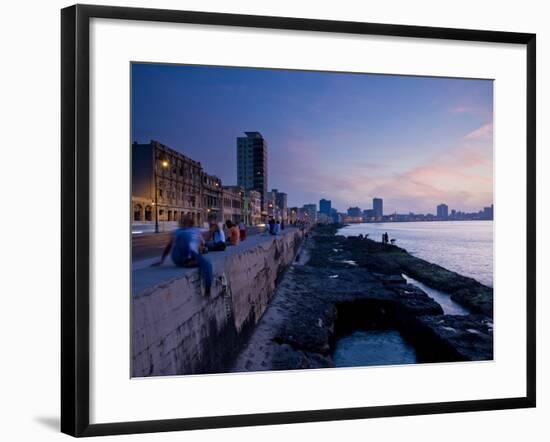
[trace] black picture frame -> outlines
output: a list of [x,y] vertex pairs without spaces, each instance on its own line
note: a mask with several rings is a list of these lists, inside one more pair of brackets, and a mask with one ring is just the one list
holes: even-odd
[[[535,407],[536,401],[536,286],[536,155],[536,34],[480,30],[459,29],[262,16],[87,5],[75,5],[61,10],[61,299],[61,431],[73,436],[91,436],[229,427],[297,423],[306,422],[490,410]],[[507,43],[526,46],[527,104],[527,129],[526,133],[527,153],[527,271],[526,288],[527,292],[526,393],[525,397],[365,407],[157,420],[90,424],[89,406],[90,318],[90,257],[90,186],[89,57],[89,24],[91,18],[150,21],[320,32]]]

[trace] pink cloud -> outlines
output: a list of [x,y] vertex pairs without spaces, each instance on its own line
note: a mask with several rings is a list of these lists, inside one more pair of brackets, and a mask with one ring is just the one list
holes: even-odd
[[454,106],[448,109],[449,112],[453,114],[463,114],[470,115],[483,118],[487,120],[492,120],[492,108],[488,109],[484,106],[480,106],[475,104],[474,105],[470,104],[462,104]]
[[450,112],[455,113],[464,113],[473,112],[474,110],[475,109],[470,106],[457,106],[450,109]]
[[492,146],[483,146],[476,148],[461,146],[436,157],[424,164],[389,179],[384,183],[372,190],[373,193],[384,196],[389,209],[405,212],[415,207],[423,207],[425,211],[434,213],[436,204],[444,202],[459,210],[478,210],[492,201],[493,184],[492,165]]
[[485,141],[491,139],[493,134],[493,123],[487,123],[469,133],[465,137],[465,139],[470,140],[481,140]]
[[[333,206],[341,210],[346,210],[348,206],[358,205],[364,209],[371,207],[373,197],[378,196],[384,198],[384,204],[388,214],[396,210],[400,213],[415,212],[434,213],[436,205],[445,202],[453,209],[470,211],[478,210],[492,202],[493,190],[492,129],[491,125],[485,125],[464,136],[462,143],[456,147],[445,151],[420,164],[406,169],[398,168],[400,161],[396,158],[396,164],[378,164],[375,157],[370,161],[357,158],[351,155],[342,155],[337,162],[326,164],[319,156],[319,149],[306,138],[295,137],[285,140],[284,155],[271,157],[270,161],[284,163],[285,176],[272,181],[273,187],[301,189],[299,200],[307,199],[316,202],[323,197],[333,199]],[[289,203],[295,198],[289,192]]]

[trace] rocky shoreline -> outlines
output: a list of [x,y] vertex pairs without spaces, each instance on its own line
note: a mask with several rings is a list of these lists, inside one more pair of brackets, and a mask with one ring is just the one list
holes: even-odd
[[[360,237],[345,237],[336,235],[337,225],[315,228],[302,248],[295,264],[290,267],[280,282],[275,296],[256,328],[248,344],[237,358],[232,371],[249,371],[324,368],[335,366],[332,356],[337,339],[359,329],[397,329],[406,340],[415,347],[418,363],[487,360],[493,359],[493,290],[476,281],[415,257],[396,246],[379,243]],[[450,294],[452,299],[471,311],[468,315],[445,315],[440,305],[420,289],[406,282],[401,274],[406,274],[430,287]]]

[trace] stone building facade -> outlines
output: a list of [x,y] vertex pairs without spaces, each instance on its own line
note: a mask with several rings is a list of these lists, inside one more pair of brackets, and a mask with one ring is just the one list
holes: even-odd
[[[159,222],[177,222],[183,217],[187,216],[191,217],[196,225],[201,225],[206,219],[206,212],[209,208],[204,205],[203,184],[204,174],[200,163],[154,140],[149,143],[143,144],[133,143],[132,148],[132,223],[145,223],[154,222],[157,215]],[[220,188],[222,182],[218,180]]]
[[245,192],[244,209],[245,223],[252,225],[259,225],[262,221],[262,204],[261,193],[255,190],[249,190]]
[[218,221],[218,222],[223,221],[223,196],[222,181],[216,176],[207,174],[206,172],[202,172],[202,184],[203,190],[202,194],[203,198],[203,206],[206,210],[206,219],[208,220],[212,219]]
[[236,224],[237,224],[244,220],[243,214],[244,202],[244,189],[240,186],[223,186],[223,221],[229,220]]
[[230,220],[236,223],[243,221],[248,224],[256,225],[262,222],[262,193],[253,189],[246,191],[240,186],[224,186],[221,179],[206,172],[200,163],[153,139],[150,143],[143,144],[133,143],[132,148],[132,224],[137,225],[150,224],[154,225],[157,213],[162,231],[170,226],[174,228],[183,217],[190,216],[196,226],[204,226],[208,220],[213,219],[219,222]]

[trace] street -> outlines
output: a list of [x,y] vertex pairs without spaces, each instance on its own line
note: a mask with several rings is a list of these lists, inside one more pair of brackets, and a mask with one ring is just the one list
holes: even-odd
[[[162,232],[157,234],[153,233],[133,234],[132,237],[132,261],[135,262],[149,259],[157,257],[160,257],[164,248],[170,239],[171,232]],[[247,235],[251,236],[259,233],[264,229],[256,226],[249,226],[247,229]]]
[[171,232],[166,232],[162,233],[158,233],[136,234],[132,235],[132,261],[138,261],[156,257],[160,257],[164,248],[170,239]]

